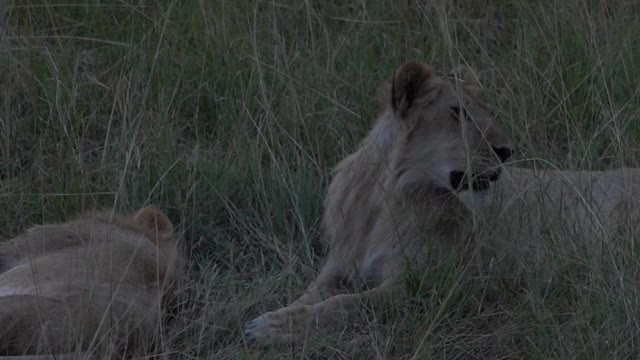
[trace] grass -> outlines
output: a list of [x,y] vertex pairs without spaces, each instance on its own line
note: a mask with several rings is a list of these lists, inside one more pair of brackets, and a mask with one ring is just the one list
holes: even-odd
[[394,298],[364,316],[361,323],[333,335],[297,346],[247,350],[241,338],[241,324],[262,312],[276,308],[296,298],[315,275],[323,258],[319,226],[322,197],[333,165],[356,148],[376,115],[375,90],[405,60],[425,61],[444,71],[465,62],[478,69],[488,100],[509,128],[524,166],[539,158],[538,166],[592,169],[639,165],[640,125],[639,66],[640,7],[632,0],[531,2],[522,0],[437,2],[389,1],[208,1],[202,0],[114,1],[6,1],[0,5],[0,237],[9,238],[35,223],[59,221],[97,206],[128,212],[152,202],[166,211],[182,233],[193,265],[192,279],[176,316],[168,323],[160,352],[168,358],[347,359],[478,358],[585,359],[638,357],[640,327],[635,279],[640,268],[632,251],[620,252],[615,260],[630,276],[620,283],[592,275],[593,263],[568,260],[554,287],[540,290],[532,279],[523,279],[521,287],[482,278],[467,278],[456,266],[424,276],[426,284],[408,298]]

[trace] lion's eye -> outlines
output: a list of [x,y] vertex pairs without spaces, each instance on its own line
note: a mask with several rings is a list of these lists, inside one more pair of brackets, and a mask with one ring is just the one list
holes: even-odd
[[450,113],[451,112],[455,119],[459,121],[461,117],[462,116],[467,114],[462,112],[465,111],[458,106],[453,106],[449,108]]
[[462,108],[459,106],[451,106],[453,107],[449,107],[449,110],[452,114],[456,121],[460,121],[460,119],[471,120],[468,113],[464,107]]

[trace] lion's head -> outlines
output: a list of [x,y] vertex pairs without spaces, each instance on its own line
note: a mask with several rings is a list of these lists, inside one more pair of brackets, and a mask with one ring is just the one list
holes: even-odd
[[481,100],[479,96],[480,86],[472,72],[467,67],[459,67],[450,76],[438,76],[430,66],[417,63],[408,63],[401,66],[395,73],[391,86],[390,112],[398,124],[395,145],[390,163],[396,183],[402,192],[429,191],[439,194],[459,194],[466,191],[476,194],[486,193],[492,182],[498,179],[502,163],[511,156],[512,146],[501,123]]

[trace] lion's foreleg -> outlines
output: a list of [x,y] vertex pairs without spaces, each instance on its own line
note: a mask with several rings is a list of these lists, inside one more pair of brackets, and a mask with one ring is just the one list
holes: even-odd
[[320,302],[309,305],[291,305],[276,311],[266,313],[246,324],[244,331],[245,340],[250,344],[259,343],[263,344],[288,342],[302,339],[319,334],[331,329],[344,326],[351,316],[357,314],[358,310],[377,302],[387,290],[387,286],[382,285],[373,289],[358,293],[334,295]]
[[325,267],[314,281],[311,283],[300,297],[288,306],[312,305],[323,301],[337,294],[345,288],[347,287],[348,280],[341,272],[331,268]]

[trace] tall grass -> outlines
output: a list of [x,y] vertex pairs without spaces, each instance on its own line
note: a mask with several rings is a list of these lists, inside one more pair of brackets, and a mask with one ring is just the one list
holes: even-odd
[[[247,350],[240,334],[243,322],[295,299],[315,275],[325,252],[318,237],[321,201],[333,165],[355,148],[376,115],[375,90],[404,61],[421,60],[445,71],[459,63],[467,63],[478,69],[489,102],[505,122],[517,146],[517,158],[525,167],[538,158],[537,166],[592,169],[638,165],[640,138],[639,100],[640,6],[631,0],[505,1],[234,1],[179,0],[137,1],[3,1],[0,5],[0,236],[8,239],[34,223],[59,221],[96,206],[126,212],[150,203],[163,207],[181,230],[193,264],[192,281],[184,291],[180,308],[169,320],[159,352],[169,358],[448,358],[519,358],[538,359],[589,358],[631,358],[639,355],[638,292],[620,295],[612,284],[587,278],[589,264],[567,268],[555,287],[538,292],[533,281],[516,288],[493,280],[463,277],[456,267],[426,275],[429,287],[408,298],[390,299],[345,331],[297,346]],[[628,272],[640,272],[639,263],[621,253]]]

